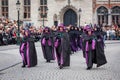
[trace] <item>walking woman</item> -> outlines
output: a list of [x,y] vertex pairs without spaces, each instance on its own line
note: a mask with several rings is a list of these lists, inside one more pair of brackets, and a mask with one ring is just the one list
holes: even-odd
[[104,49],[105,44],[104,43],[104,33],[101,28],[97,28],[97,32],[95,33],[96,37],[96,42],[95,51],[96,55],[97,67],[99,67],[107,63],[106,57],[104,53],[105,52]]
[[58,30],[56,34],[54,46],[55,46],[57,60],[59,68],[62,69],[63,67],[70,66],[70,53],[71,55],[70,44],[69,37],[67,31],[66,33],[63,25],[59,25],[61,26],[58,26]]
[[30,31],[28,30],[24,30],[23,37],[20,47],[20,53],[22,57],[23,63],[22,67],[27,67],[25,66],[29,67],[33,67],[37,65],[37,55],[35,47],[33,38],[31,37],[30,36]]
[[92,29],[90,28],[88,28],[87,31],[86,35],[87,33],[87,37],[85,39],[86,43],[85,50],[85,55],[87,66],[87,70],[90,70],[92,68],[93,64],[93,63],[97,64],[97,67],[99,67],[107,63],[106,58],[104,54],[104,43],[102,35],[103,34],[99,32],[95,34],[94,34]]
[[41,39],[41,44],[44,58],[46,59],[46,62],[50,62],[50,61],[55,59],[54,51],[54,47],[53,43],[52,36],[50,29],[51,28],[45,27],[45,30],[44,28],[43,33]]
[[87,70],[91,69],[93,65],[93,63],[96,63],[96,59],[94,58],[96,58],[95,53],[95,37],[91,28],[88,28],[86,31],[87,36],[85,38],[85,45],[86,43],[85,48],[85,55],[87,67]]

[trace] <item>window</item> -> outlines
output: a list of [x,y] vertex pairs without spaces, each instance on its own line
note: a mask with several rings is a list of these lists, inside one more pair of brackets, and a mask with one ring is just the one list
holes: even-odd
[[29,19],[31,16],[31,0],[24,0],[24,19]]
[[111,2],[120,2],[120,0],[111,0]]
[[108,12],[107,8],[106,8],[103,6],[99,7],[97,10],[98,20],[98,24],[100,25],[104,24],[102,23],[108,24]]
[[112,13],[114,13],[119,14],[120,12],[120,7],[118,6],[116,6],[112,8]]
[[40,17],[42,18],[44,18],[42,17],[47,18],[47,9],[48,11],[47,6],[47,0],[40,0]]
[[1,8],[2,16],[6,17],[7,19],[8,17],[8,10],[9,12],[8,4],[8,0],[0,0],[2,1],[1,4],[2,2]]
[[120,7],[118,6],[116,6],[112,8],[112,20],[113,24],[118,24],[116,25],[120,24]]

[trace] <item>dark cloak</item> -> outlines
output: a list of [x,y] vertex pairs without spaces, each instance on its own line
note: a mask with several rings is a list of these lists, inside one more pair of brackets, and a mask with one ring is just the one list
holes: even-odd
[[[54,49],[53,38],[51,34],[52,33],[43,33],[41,39],[41,45],[43,53],[44,58],[47,60],[54,60],[55,58],[54,53]],[[45,39],[45,43],[43,45],[42,43],[43,39]]]
[[[58,63],[59,67],[60,65],[65,66],[70,66],[70,56],[71,52],[70,47],[70,43],[68,33],[64,32],[58,32],[56,36],[55,43],[56,56],[58,61]],[[58,45],[57,46],[57,44],[58,44]]]
[[71,30],[69,31],[69,35],[70,41],[71,51],[76,52],[78,48],[77,47],[77,36],[79,35],[77,35],[75,30]]
[[81,35],[81,40],[80,44],[82,42],[81,46],[82,44],[81,48],[82,46],[83,55],[84,59],[85,57],[85,52],[86,40],[85,40],[87,36],[87,35],[84,31]]
[[82,48],[82,38],[81,37],[82,31],[76,30],[75,29],[76,40],[77,50],[81,50]]
[[97,61],[97,67],[99,67],[107,63],[107,62],[104,52],[104,47],[105,45],[103,39],[104,34],[103,36],[102,32],[97,32],[96,35],[96,45],[95,49],[96,55],[97,59],[96,57]]
[[86,44],[85,49],[85,55],[87,67],[92,67],[94,62],[95,64],[96,62],[96,57],[94,49],[95,51],[95,40],[93,35],[89,36],[87,34],[87,37],[85,39],[86,43],[84,44]]
[[29,67],[32,67],[37,65],[37,55],[34,43],[34,40],[33,39],[29,37],[30,38],[27,37],[25,38],[24,38],[20,45],[20,53],[22,57],[23,61],[23,63]]
[[107,63],[106,58],[104,52],[104,43],[102,37],[102,35],[98,34],[100,35],[96,34],[95,35],[89,36],[86,38],[86,57],[85,55],[86,59],[86,62],[88,67],[92,67],[94,62],[96,65],[97,63],[97,67],[99,67]]

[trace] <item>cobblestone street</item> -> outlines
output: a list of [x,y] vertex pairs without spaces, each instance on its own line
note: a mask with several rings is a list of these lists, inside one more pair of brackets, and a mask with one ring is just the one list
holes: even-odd
[[[105,65],[97,69],[95,64],[92,70],[86,70],[86,65],[84,57],[83,59],[82,51],[80,51],[76,53],[71,55],[71,66],[67,68],[65,68],[61,70],[58,67],[56,61],[52,61],[51,63],[46,63],[43,57],[42,51],[41,50],[40,43],[36,43],[36,47],[38,58],[38,64],[36,67],[30,68],[21,68],[22,63],[20,63],[21,61],[21,57],[19,53],[18,47],[12,46],[13,48],[8,49],[4,49],[0,47],[1,51],[0,49],[0,80],[120,80],[120,68],[119,70],[120,64],[119,65],[120,61],[120,43],[119,43],[120,41],[115,41],[111,42],[107,41],[106,43],[107,43],[105,48],[105,52],[107,59],[108,63]],[[11,47],[10,45],[9,47]]]

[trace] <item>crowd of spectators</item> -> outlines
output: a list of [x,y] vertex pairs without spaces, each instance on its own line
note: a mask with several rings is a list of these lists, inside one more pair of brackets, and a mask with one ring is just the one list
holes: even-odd
[[[15,44],[17,43],[18,31],[17,21],[13,20],[10,20],[6,18],[1,17],[0,20],[0,46],[3,45]],[[103,27],[102,25],[102,29],[105,33],[106,31],[105,39],[108,40],[120,40],[120,29],[119,27],[111,26],[105,26]],[[30,28],[29,29],[33,35],[31,36],[34,38],[35,42],[40,40],[41,34],[43,29],[40,25],[40,27],[36,27],[32,25],[28,24],[29,27],[26,28]],[[25,27],[22,23],[20,26],[20,37],[24,37],[22,35],[22,33],[25,28]],[[57,27],[53,26],[52,25],[51,30],[56,31],[57,29]],[[68,29],[65,30],[69,30],[69,26],[68,25]]]
[[[0,19],[0,46],[3,45],[16,44],[17,43],[18,31],[17,21],[13,20],[10,20],[6,18],[2,17]],[[40,26],[37,30],[36,27],[32,26],[29,26],[29,28],[34,35],[33,38],[34,36],[35,41],[38,41],[40,39],[39,35],[41,34],[42,30],[42,29]],[[20,37],[22,37],[22,34],[21,36],[23,29],[25,29],[23,25],[24,24],[20,25]]]
[[0,18],[0,45],[14,44],[16,44],[16,36],[17,38],[16,31],[16,26],[17,24],[15,20],[13,20],[9,21],[8,19],[4,18]]
[[120,40],[120,27],[119,26],[115,27],[114,25],[112,26],[108,26],[104,27],[107,29],[105,29],[106,35],[106,40]]

